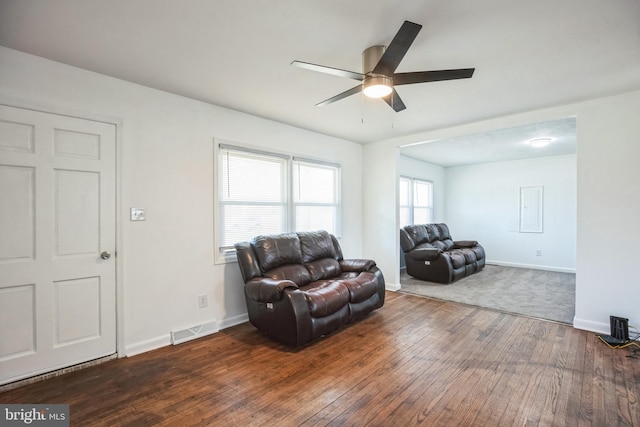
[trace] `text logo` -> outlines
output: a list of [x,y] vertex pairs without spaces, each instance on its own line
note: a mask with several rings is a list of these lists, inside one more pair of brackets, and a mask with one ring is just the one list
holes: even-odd
[[69,405],[65,404],[0,404],[0,426],[24,426],[53,427],[69,427]]

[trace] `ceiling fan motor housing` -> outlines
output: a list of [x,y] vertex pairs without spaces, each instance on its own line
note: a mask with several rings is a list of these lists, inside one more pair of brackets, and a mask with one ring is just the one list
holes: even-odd
[[380,60],[386,49],[386,46],[382,45],[378,45],[376,46],[372,46],[363,51],[362,66],[363,64],[363,74],[368,74],[372,72]]

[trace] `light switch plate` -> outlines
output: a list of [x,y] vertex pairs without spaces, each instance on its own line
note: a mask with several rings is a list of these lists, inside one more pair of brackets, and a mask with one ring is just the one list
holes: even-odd
[[141,208],[131,208],[130,211],[130,221],[144,221],[146,220],[145,215],[145,209]]

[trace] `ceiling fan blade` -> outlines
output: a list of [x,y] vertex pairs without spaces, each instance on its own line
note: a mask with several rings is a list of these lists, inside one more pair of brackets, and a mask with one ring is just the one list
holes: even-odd
[[422,27],[421,25],[409,21],[405,21],[387,48],[372,73],[378,74],[382,74],[390,77],[395,71],[411,45]]
[[291,65],[308,70],[320,72],[333,75],[340,77],[344,77],[360,81],[364,79],[365,75],[360,73],[330,67],[309,63],[294,60]]
[[393,89],[392,93],[383,98],[386,103],[391,107],[393,108],[395,112],[399,112],[405,109],[406,109],[406,107],[395,89]]
[[471,78],[474,74],[475,68],[469,68],[465,69],[443,70],[417,72],[401,73],[394,74],[392,78],[394,85],[403,85],[408,84],[430,82],[447,80]]
[[322,106],[333,103],[349,96],[353,95],[362,91],[362,85],[357,86],[328,99],[317,104],[315,105],[318,106]]

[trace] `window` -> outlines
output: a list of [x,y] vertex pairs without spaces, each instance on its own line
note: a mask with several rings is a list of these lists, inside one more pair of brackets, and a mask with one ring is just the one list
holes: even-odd
[[294,230],[326,230],[333,234],[337,234],[338,226],[339,198],[339,166],[322,163],[317,163],[293,158],[293,180]]
[[219,242],[221,247],[232,249],[234,243],[245,240],[244,236],[277,233],[286,229],[287,221],[287,195],[286,191],[287,173],[287,158],[221,147],[219,153],[219,181],[218,196],[219,206],[218,213],[221,223]]
[[233,247],[234,243],[249,240],[257,235],[278,233],[290,231],[306,231],[324,229],[339,237],[340,223],[340,166],[332,163],[293,157],[276,153],[264,152],[220,143],[218,151],[216,232],[217,263],[235,259]]
[[424,224],[433,222],[433,197],[432,190],[433,186],[431,182],[407,177],[400,177],[399,188],[399,213],[400,227],[412,224]]

